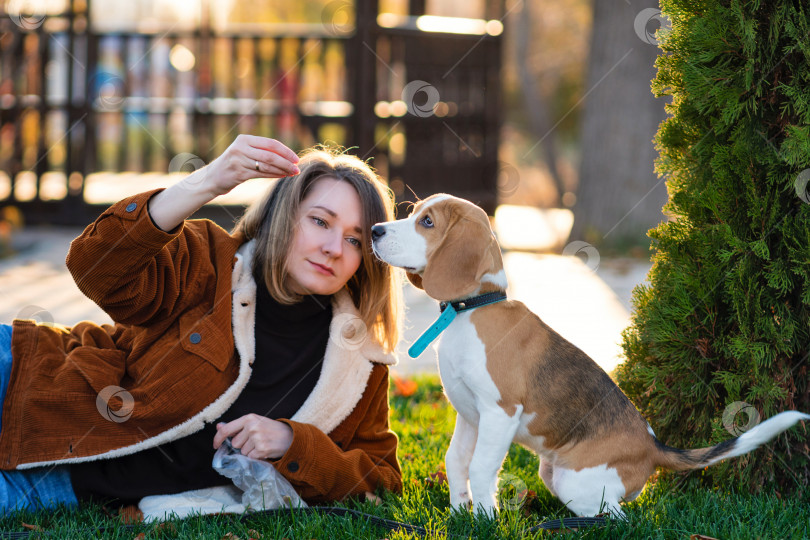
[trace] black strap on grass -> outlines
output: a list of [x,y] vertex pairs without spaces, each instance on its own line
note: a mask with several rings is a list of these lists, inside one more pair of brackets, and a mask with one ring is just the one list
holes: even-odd
[[[259,511],[241,514],[232,514],[241,522],[260,516],[284,516],[299,513],[327,515],[332,516],[356,518],[392,531],[401,531],[427,537],[430,533],[422,527],[383,518],[351,509],[336,507],[309,507],[296,509],[283,508]],[[605,517],[583,518],[576,517],[551,520],[530,528],[527,532],[536,532],[540,530],[557,530],[576,529],[606,525]],[[129,531],[133,532],[138,529],[143,529],[149,522],[143,522],[135,524],[120,524],[101,527],[77,529],[75,533],[104,533],[118,531]],[[0,533],[0,538],[9,539],[27,539],[33,534],[39,536],[51,536],[56,533],[45,530],[30,530],[32,531],[8,532]],[[450,538],[468,538],[457,535],[443,534]],[[227,514],[212,514],[221,516]]]

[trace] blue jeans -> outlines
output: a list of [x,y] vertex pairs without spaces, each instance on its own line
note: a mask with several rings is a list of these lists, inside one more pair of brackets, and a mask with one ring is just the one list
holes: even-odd
[[[77,506],[78,502],[73,490],[68,467],[63,465],[10,471],[0,470],[0,514],[20,509],[34,509],[52,508],[61,503],[71,506]],[[7,390],[12,367],[11,346],[12,326],[0,324],[0,432],[2,428],[2,408]]]

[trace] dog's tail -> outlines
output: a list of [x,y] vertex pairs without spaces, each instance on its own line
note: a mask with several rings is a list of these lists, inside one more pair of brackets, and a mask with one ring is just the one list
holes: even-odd
[[795,411],[787,411],[779,414],[761,423],[738,437],[707,448],[683,450],[667,446],[656,439],[655,443],[658,451],[656,465],[678,471],[704,468],[721,460],[738,456],[750,452],[794,425],[801,420],[810,420],[810,415]]

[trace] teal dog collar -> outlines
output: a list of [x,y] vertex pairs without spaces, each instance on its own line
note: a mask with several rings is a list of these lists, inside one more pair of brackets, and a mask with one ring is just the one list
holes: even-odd
[[501,301],[506,299],[506,294],[501,291],[497,291],[462,300],[451,302],[440,302],[441,315],[416,341],[408,350],[408,355],[412,358],[418,357],[427,347],[430,343],[438,337],[441,332],[445,330],[454,319],[457,313],[477,308],[482,306]]

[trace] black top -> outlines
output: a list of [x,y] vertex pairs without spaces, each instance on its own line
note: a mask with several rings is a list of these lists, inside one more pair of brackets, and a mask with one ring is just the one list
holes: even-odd
[[70,465],[71,481],[79,502],[93,499],[105,502],[116,499],[122,504],[135,503],[144,496],[176,493],[194,489],[230,484],[230,480],[218,474],[211,466],[214,451],[212,447],[217,422],[227,422],[250,413],[259,414],[273,419],[290,418],[301,406],[312,391],[319,377],[329,334],[329,326],[332,316],[330,297],[317,295],[305,296],[302,301],[293,305],[280,305],[270,295],[262,279],[256,279],[257,289],[255,336],[256,355],[250,380],[236,401],[216,422],[207,425],[200,431],[163,445],[126,456]]

